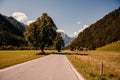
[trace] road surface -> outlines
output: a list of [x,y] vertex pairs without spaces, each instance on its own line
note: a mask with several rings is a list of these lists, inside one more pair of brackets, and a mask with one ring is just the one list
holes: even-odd
[[73,68],[65,56],[66,55],[61,55],[53,54],[45,57],[30,61],[20,64],[4,69],[0,70],[0,80],[83,80],[81,76],[74,71]]

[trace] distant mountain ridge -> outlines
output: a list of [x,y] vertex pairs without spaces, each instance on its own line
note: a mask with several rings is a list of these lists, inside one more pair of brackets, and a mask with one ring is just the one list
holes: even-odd
[[91,49],[97,49],[95,48],[100,47],[110,43],[113,42],[120,40],[120,8],[119,8],[114,11],[105,16],[101,19],[95,23],[91,25],[83,31],[84,32],[79,33],[78,37],[71,43],[70,48],[73,49],[78,49],[78,51],[81,47],[85,47]]
[[60,32],[64,41],[66,47],[69,43],[70,45],[70,42],[72,42],[74,38],[73,37],[69,37],[65,32]]

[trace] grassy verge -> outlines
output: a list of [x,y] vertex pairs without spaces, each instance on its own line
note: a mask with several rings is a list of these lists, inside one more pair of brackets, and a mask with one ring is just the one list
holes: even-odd
[[[120,58],[120,52],[116,52],[102,51],[88,51],[84,52],[75,52],[79,54],[77,55],[67,55],[67,57],[78,71],[79,72],[83,75],[86,80],[120,80],[120,66],[119,68],[120,64],[119,66]],[[103,76],[100,75],[100,62],[103,61]]]
[[[12,50],[1,50],[0,53],[0,69],[11,66],[17,64],[31,60],[45,56],[46,55],[37,55],[38,52],[39,54],[40,50],[14,50],[16,51]],[[48,50],[45,52],[49,53],[53,52]]]

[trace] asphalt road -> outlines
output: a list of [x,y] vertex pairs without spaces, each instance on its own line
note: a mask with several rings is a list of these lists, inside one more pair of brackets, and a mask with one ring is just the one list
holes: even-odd
[[52,55],[51,55],[41,58],[27,62],[20,64],[4,69],[0,70],[0,80],[83,80],[83,78],[78,74],[76,74],[76,72],[73,67],[72,67],[70,63],[65,56],[66,55],[60,55],[54,54]]

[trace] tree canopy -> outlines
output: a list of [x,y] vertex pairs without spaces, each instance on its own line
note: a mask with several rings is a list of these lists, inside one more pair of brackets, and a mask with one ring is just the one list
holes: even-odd
[[26,38],[26,40],[27,40],[29,45],[31,45],[35,47],[41,47],[39,48],[43,51],[41,52],[44,52],[44,48],[48,46],[51,46],[53,44],[53,40],[55,39],[57,34],[56,33],[57,28],[54,22],[51,17],[46,14],[48,13],[43,13],[41,17],[39,17],[36,21],[32,23],[28,26],[27,26],[26,30],[24,34]]

